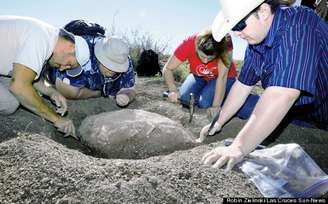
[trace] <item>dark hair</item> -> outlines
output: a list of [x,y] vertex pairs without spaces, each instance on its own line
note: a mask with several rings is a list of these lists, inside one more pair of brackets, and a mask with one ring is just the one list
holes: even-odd
[[232,63],[232,59],[227,48],[228,44],[228,40],[229,36],[224,37],[220,42],[215,41],[215,40],[210,29],[205,31],[199,34],[199,38],[197,43],[196,44],[196,51],[199,50],[203,52],[205,54],[209,56],[214,56],[215,58],[214,59],[220,58],[226,67],[230,67],[231,63]]
[[[247,16],[249,16],[254,13],[258,18],[258,14],[257,12],[262,4],[265,3],[266,3],[270,6],[270,10],[273,15],[279,6],[280,8],[280,0],[266,0],[250,12]],[[247,18],[246,16],[245,18]]]
[[279,6],[280,8],[280,0],[265,0],[264,3],[266,3],[270,5],[272,15],[274,12],[275,14],[275,10],[276,11]]
[[200,37],[199,37],[196,49],[201,51],[205,54],[209,56],[213,56],[216,58],[218,58],[224,51],[226,46],[226,42],[225,40],[221,40],[220,42],[215,41],[211,32],[207,31],[202,34],[200,34]]
[[[53,53],[49,58],[47,62],[43,67],[40,76],[42,77],[46,80],[52,84],[56,84],[55,83],[56,78],[54,78],[55,74],[54,76],[55,69],[54,68],[50,66],[48,62],[53,55]],[[64,29],[60,28],[59,33],[59,37],[64,39],[70,42],[75,44],[75,39],[73,34],[69,32]]]
[[55,69],[52,67],[47,63],[43,66],[41,73],[40,74],[40,79],[42,78],[48,82],[53,85],[55,85],[56,80],[55,73]]
[[66,40],[75,44],[75,39],[73,34],[69,32],[62,28],[60,28],[59,33],[59,37],[60,37]]

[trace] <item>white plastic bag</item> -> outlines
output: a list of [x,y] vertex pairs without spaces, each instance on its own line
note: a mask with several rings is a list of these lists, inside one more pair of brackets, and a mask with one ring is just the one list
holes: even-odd
[[328,191],[328,177],[302,148],[297,144],[281,144],[268,148],[260,150],[256,150],[249,155],[246,159],[237,166],[244,172],[257,187],[264,197],[319,197]]

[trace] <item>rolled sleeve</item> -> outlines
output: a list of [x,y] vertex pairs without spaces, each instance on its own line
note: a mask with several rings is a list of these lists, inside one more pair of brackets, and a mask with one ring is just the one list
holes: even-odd
[[254,66],[256,66],[257,63],[256,56],[250,48],[247,48],[245,56],[244,64],[243,65],[239,76],[238,79],[240,82],[246,85],[251,86],[255,85],[260,79],[260,78],[256,73]]
[[186,61],[189,57],[190,51],[193,51],[194,53],[194,50],[192,50],[192,45],[194,41],[193,40],[193,36],[191,36],[186,39],[178,46],[174,52],[174,56],[178,58],[181,61]]
[[39,77],[44,63],[47,59],[47,50],[45,45],[47,45],[46,40],[47,39],[41,38],[36,38],[40,35],[36,35],[30,34],[26,40],[22,44],[18,50],[14,60],[14,63],[18,63],[23,65],[27,67],[37,74],[35,80]]

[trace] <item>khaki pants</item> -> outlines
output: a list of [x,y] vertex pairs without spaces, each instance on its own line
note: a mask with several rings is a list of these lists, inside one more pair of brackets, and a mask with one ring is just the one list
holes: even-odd
[[15,96],[8,90],[11,79],[12,78],[8,77],[0,76],[0,115],[9,115],[15,112],[19,106],[19,103]]

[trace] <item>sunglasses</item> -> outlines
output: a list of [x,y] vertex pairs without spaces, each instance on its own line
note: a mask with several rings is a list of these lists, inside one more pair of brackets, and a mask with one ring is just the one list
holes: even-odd
[[236,31],[240,32],[246,28],[247,26],[246,21],[251,15],[257,11],[260,6],[257,7],[253,10],[245,17],[235,25],[232,29],[232,31]]
[[246,24],[245,20],[243,19],[235,25],[232,29],[232,31],[236,31],[240,32],[245,29],[247,25]]

